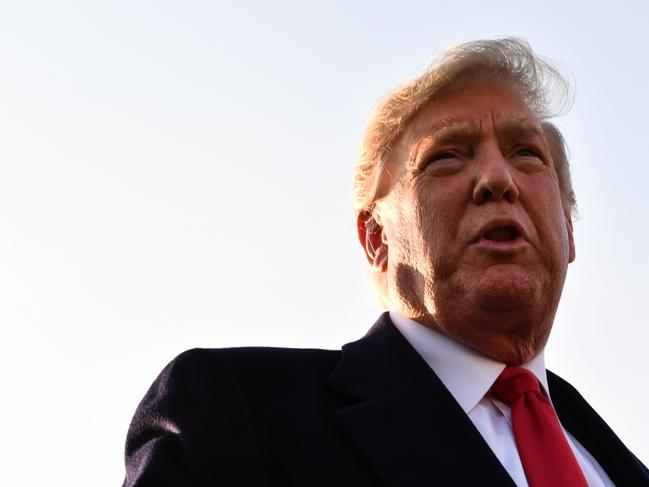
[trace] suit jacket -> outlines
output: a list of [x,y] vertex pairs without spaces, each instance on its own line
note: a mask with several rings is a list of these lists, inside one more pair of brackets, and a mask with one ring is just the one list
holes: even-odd
[[[262,348],[196,349],[181,354],[165,368],[139,405],[128,433],[126,445],[126,477],[123,486],[283,486],[357,486],[413,487],[418,486],[515,486],[512,480],[459,405],[431,369],[395,328],[386,312],[364,338],[346,345],[339,351]],[[562,424],[588,449],[618,486],[649,486],[649,473],[573,387],[552,373],[548,373],[550,392]]]

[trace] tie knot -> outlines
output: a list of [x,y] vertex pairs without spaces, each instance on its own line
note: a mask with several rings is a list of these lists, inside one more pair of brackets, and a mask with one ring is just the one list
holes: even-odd
[[536,377],[529,370],[519,367],[514,367],[508,366],[502,372],[493,385],[491,390],[495,397],[507,404],[511,406],[515,399],[528,392],[540,392],[539,383]]

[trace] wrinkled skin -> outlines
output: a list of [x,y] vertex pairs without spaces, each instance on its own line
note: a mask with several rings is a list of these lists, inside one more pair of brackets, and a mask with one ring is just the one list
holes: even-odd
[[546,344],[558,305],[568,266],[575,254],[570,211],[564,208],[550,150],[539,120],[521,97],[503,84],[464,81],[442,90],[411,121],[391,151],[387,175],[382,182],[384,197],[378,201],[373,220],[359,225],[361,241],[376,272],[386,273],[387,295],[390,307],[497,360],[512,364],[523,363],[538,354]]

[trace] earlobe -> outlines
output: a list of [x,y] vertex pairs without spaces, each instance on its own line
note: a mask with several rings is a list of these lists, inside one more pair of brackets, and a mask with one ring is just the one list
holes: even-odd
[[374,270],[381,272],[387,270],[388,256],[388,251],[387,240],[384,234],[383,228],[377,220],[376,216],[369,211],[361,211],[357,217],[357,231],[360,242],[365,252],[368,261]]

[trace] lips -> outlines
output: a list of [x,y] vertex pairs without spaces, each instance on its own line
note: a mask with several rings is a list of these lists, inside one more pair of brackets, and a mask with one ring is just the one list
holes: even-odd
[[476,234],[474,240],[474,244],[490,249],[498,251],[512,251],[526,244],[528,239],[524,228],[515,220],[508,218],[499,218],[487,222]]
[[487,231],[482,238],[489,240],[500,242],[505,242],[515,240],[519,235],[519,231],[513,226],[507,226],[501,227],[493,228]]

